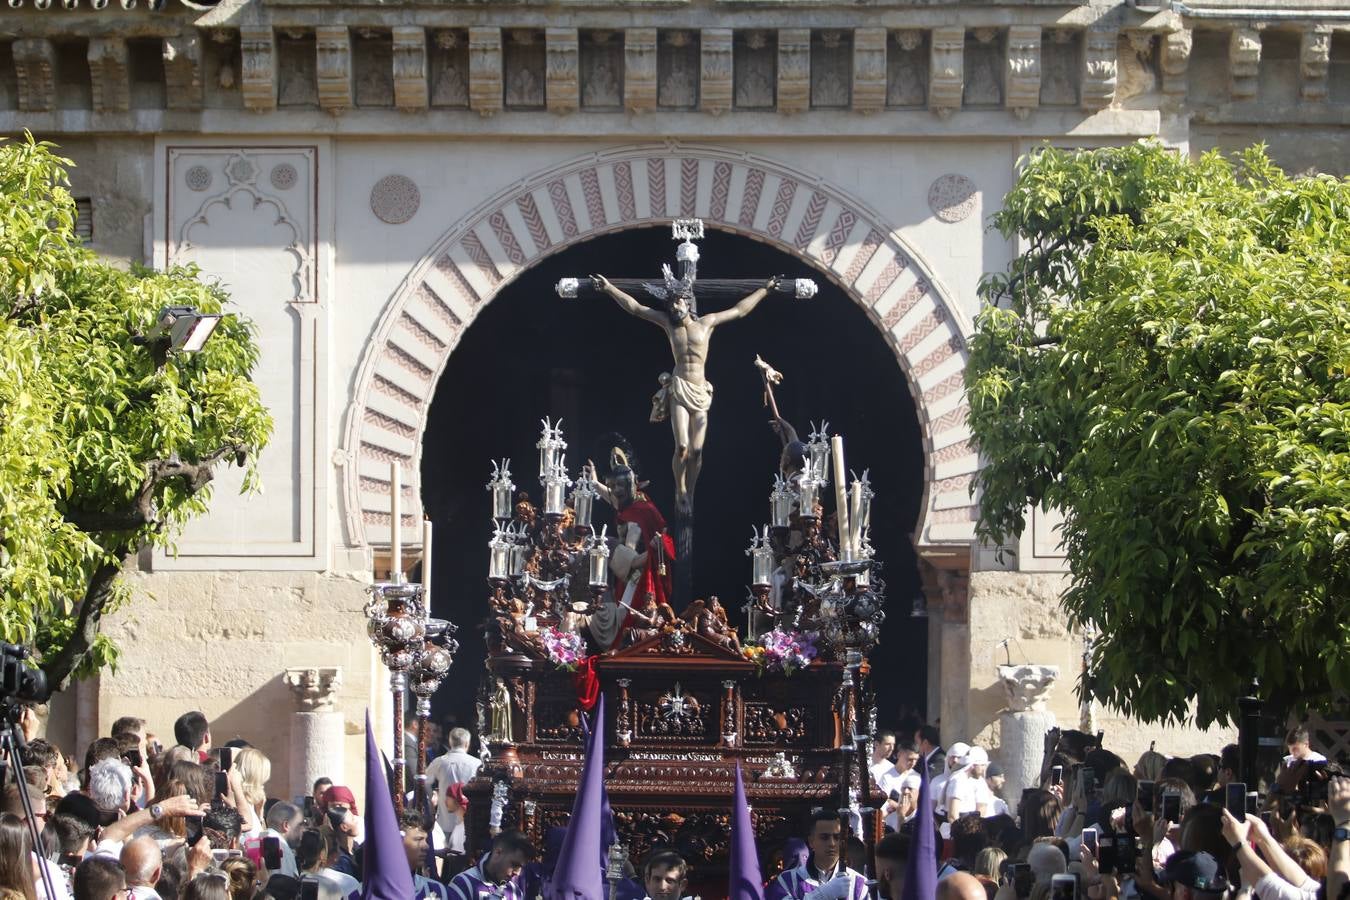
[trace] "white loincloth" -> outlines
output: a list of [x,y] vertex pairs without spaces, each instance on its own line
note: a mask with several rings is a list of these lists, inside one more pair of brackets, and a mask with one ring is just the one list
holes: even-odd
[[672,373],[668,383],[664,388],[667,395],[668,404],[680,406],[691,412],[705,412],[710,409],[713,396],[713,386],[706,382],[701,385],[697,385]]

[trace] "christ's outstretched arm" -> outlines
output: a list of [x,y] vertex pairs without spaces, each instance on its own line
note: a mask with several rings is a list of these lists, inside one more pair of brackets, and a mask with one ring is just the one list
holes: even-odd
[[631,296],[615,287],[609,280],[602,275],[594,274],[590,276],[597,288],[612,298],[625,311],[632,315],[661,326],[665,327],[668,317],[663,312],[643,306]]
[[729,309],[708,314],[701,317],[704,324],[711,328],[723,323],[741,318],[747,315],[771,292],[777,288],[780,279],[776,276],[769,279],[764,286],[744,298]]

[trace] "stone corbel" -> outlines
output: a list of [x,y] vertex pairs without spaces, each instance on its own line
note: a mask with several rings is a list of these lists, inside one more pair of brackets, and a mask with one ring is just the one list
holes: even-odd
[[1041,28],[1037,26],[1012,26],[1008,28],[1006,82],[1006,104],[1020,120],[1027,118],[1031,111],[1039,106],[1041,83]]
[[303,712],[326,712],[333,711],[336,695],[342,684],[341,668],[332,668],[295,668],[287,669],[284,676],[284,681],[291,689],[297,703],[298,709]]
[[200,35],[194,31],[187,33],[164,37],[162,47],[166,84],[166,104],[169,109],[195,111],[203,107],[202,54],[202,41]]
[[1118,33],[1115,29],[1091,28],[1084,35],[1084,66],[1082,75],[1081,102],[1083,108],[1089,110],[1100,110],[1108,107],[1114,101],[1118,77]]
[[35,112],[52,110],[55,100],[55,51],[51,41],[45,38],[23,38],[13,42],[12,47],[18,93],[18,107],[20,111]]
[[1188,28],[1164,34],[1161,53],[1162,89],[1167,107],[1171,110],[1178,110],[1184,103],[1188,87],[1188,67],[1192,46],[1192,33]]
[[415,111],[425,109],[428,105],[427,48],[427,37],[425,29],[419,26],[397,26],[392,29],[392,67],[395,107],[404,111]]
[[657,30],[653,28],[627,28],[624,33],[624,105],[629,111],[638,113],[655,110],[657,103]]
[[998,676],[1004,688],[1008,712],[1041,711],[1045,710],[1050,691],[1060,674],[1059,666],[1026,664],[1024,665],[1001,665],[997,667]]
[[332,26],[320,26],[315,29],[317,57],[316,66],[316,80],[320,108],[335,114],[340,114],[353,106],[352,71],[352,51],[350,31],[345,25]]
[[1254,28],[1240,27],[1233,30],[1230,35],[1229,52],[1230,76],[1230,97],[1234,100],[1252,99],[1256,96],[1262,44],[1260,31]]
[[98,112],[126,112],[129,108],[129,97],[130,91],[128,65],[129,56],[126,41],[121,36],[90,38],[87,51],[91,80],[92,108]]
[[556,113],[564,113],[576,110],[579,106],[580,97],[579,76],[579,37],[577,28],[547,28],[546,33],[546,103],[549,110]]
[[733,91],[732,69],[733,49],[733,31],[728,28],[710,28],[701,30],[700,43],[701,67],[699,93],[700,108],[704,111],[716,115],[729,111],[732,105]]
[[1302,32],[1300,48],[1300,96],[1304,101],[1317,102],[1325,101],[1328,95],[1328,77],[1331,40],[1331,30],[1325,26],[1318,26]]
[[931,57],[929,87],[929,108],[942,118],[946,118],[961,107],[964,82],[964,57],[965,29],[961,27],[942,27],[933,29],[931,36]]
[[810,105],[810,65],[811,33],[809,29],[792,28],[778,30],[777,63],[777,108],[780,113],[792,114],[808,110]]
[[887,83],[886,46],[887,32],[886,28],[859,28],[854,30],[854,44],[852,106],[855,111],[866,114],[882,110],[885,106]]
[[471,27],[469,31],[469,106],[484,116],[491,116],[503,108],[503,62],[501,29],[497,27]]
[[262,111],[274,110],[277,104],[276,65],[277,54],[275,34],[270,26],[241,26],[239,30],[241,55],[241,90],[243,103],[246,108]]

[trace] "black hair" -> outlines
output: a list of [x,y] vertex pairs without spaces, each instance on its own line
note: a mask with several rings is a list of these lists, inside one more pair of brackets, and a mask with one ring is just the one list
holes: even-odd
[[816,824],[820,822],[831,822],[838,824],[842,827],[842,821],[837,811],[828,809],[816,809],[812,813],[808,820],[807,829],[808,836],[813,835],[815,830]]
[[877,843],[874,851],[876,858],[901,863],[906,863],[909,857],[911,840],[909,835],[898,832],[893,832],[886,835]]
[[82,861],[76,868],[72,880],[72,893],[75,900],[92,900],[106,897],[125,889],[126,885],[125,873],[119,862],[109,857],[91,856]]
[[644,863],[642,870],[642,878],[644,883],[656,867],[679,869],[682,879],[687,879],[689,868],[687,862],[678,852],[668,849],[662,849],[653,852]]
[[990,844],[984,820],[977,815],[959,817],[950,827],[954,856],[962,860],[973,861],[975,856]]
[[[231,842],[237,841],[242,831],[242,820],[240,814],[233,808],[217,800],[210,808],[203,818],[202,823],[203,829],[210,829],[221,833]],[[220,847],[214,849],[229,849],[226,847]]]
[[926,724],[920,726],[916,732],[918,740],[926,742],[935,747],[940,746],[940,730],[935,726]]
[[532,860],[537,856],[537,851],[527,837],[520,831],[513,830],[501,832],[493,841],[491,849],[505,853],[520,853],[524,855],[527,861]]
[[209,723],[205,715],[199,711],[190,711],[180,716],[174,723],[174,733],[176,742],[180,745],[196,750],[200,747],[209,731]]

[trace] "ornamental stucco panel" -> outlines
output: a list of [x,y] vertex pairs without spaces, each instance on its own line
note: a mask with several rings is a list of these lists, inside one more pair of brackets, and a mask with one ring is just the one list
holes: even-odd
[[241,495],[242,473],[231,466],[217,474],[209,513],[189,524],[178,546],[179,556],[156,561],[166,568],[228,567],[247,557],[263,567],[316,567],[327,546],[316,532],[318,496],[315,490],[315,454],[320,446],[317,366],[318,306],[320,301],[319,148],[315,146],[242,145],[233,147],[168,145],[163,148],[163,197],[158,209],[159,261],[171,265],[194,263],[229,290],[234,308],[255,323],[261,357],[253,377],[275,422],[272,440],[258,460],[263,493]]

